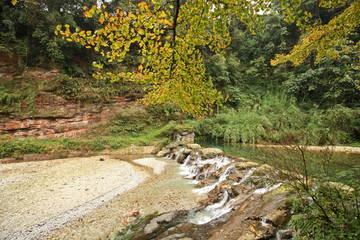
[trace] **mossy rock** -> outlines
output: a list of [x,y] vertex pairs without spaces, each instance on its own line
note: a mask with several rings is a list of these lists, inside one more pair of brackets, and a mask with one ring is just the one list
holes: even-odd
[[236,169],[241,170],[239,171],[244,170],[250,169],[255,167],[259,167],[260,165],[259,163],[251,162],[242,162],[238,163],[235,165]]

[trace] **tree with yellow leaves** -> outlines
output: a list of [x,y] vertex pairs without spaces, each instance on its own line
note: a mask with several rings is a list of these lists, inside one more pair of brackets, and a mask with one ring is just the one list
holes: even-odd
[[199,47],[207,47],[213,51],[221,54],[223,49],[230,43],[228,28],[230,24],[230,15],[235,14],[254,29],[262,22],[258,14],[271,6],[269,1],[260,1],[256,4],[246,1],[227,0],[223,1],[162,1],[154,0],[150,2],[138,2],[134,11],[129,11],[118,9],[114,12],[107,12],[105,5],[99,7],[94,5],[90,8],[84,7],[84,13],[86,17],[97,17],[102,27],[93,32],[77,29],[71,30],[69,25],[58,26],[55,33],[63,36],[69,41],[79,42],[87,48],[93,49],[106,57],[109,62],[115,61],[122,62],[131,48],[135,45],[139,48],[139,52],[143,56],[137,72],[122,72],[117,74],[110,72],[102,72],[103,65],[99,63],[93,63],[99,70],[94,77],[103,79],[107,78],[113,81],[131,81],[143,84],[147,95],[141,101],[146,104],[160,104],[173,102],[186,113],[195,117],[199,117],[209,112],[214,104],[220,105],[224,98],[213,87],[211,79],[206,78],[202,57]]
[[[206,1],[194,0],[187,1],[173,0],[152,0],[139,2],[129,10],[121,9],[107,12],[105,5],[100,6],[84,7],[84,15],[88,18],[97,18],[99,23],[102,27],[94,31],[88,31],[80,29],[71,29],[69,25],[59,25],[55,31],[56,35],[61,35],[69,41],[78,42],[87,48],[95,50],[105,57],[110,62],[122,62],[132,47],[137,46],[142,57],[141,62],[136,72],[131,71],[118,73],[104,71],[102,63],[93,63],[99,70],[93,77],[115,81],[131,81],[143,84],[147,94],[141,101],[146,104],[160,104],[172,102],[178,106],[186,113],[195,117],[200,117],[211,111],[214,105],[221,105],[225,98],[220,93],[214,89],[211,79],[206,77],[200,48],[205,47],[221,55],[225,47],[230,43],[229,30],[231,16],[235,16],[248,25],[252,31],[262,25],[262,15],[271,10],[273,2],[268,0],[251,1],[243,0],[210,0]],[[302,63],[310,54],[316,51],[318,62],[325,56],[334,58],[339,57],[334,46],[342,46],[345,50],[350,46],[358,49],[359,43],[351,45],[347,44],[347,38],[359,25],[360,19],[360,1],[334,0],[320,0],[320,6],[331,8],[342,6],[344,10],[325,25],[310,25],[311,13],[300,9],[302,0],[281,0],[282,9],[288,21],[295,21],[300,28],[306,31],[305,36],[297,46],[287,55],[277,55],[276,59],[272,61],[273,65],[290,61],[297,65]]]
[[[360,1],[346,0],[321,0],[319,4],[320,7],[329,8],[341,7],[343,11],[332,19],[326,25],[316,24],[311,25],[309,22],[312,16],[309,12],[298,10],[294,12],[294,6],[299,7],[301,4],[301,0],[282,0],[282,5],[286,12],[288,21],[297,21],[297,25],[306,32],[299,44],[295,46],[291,52],[287,55],[276,55],[276,59],[271,62],[272,66],[289,61],[296,65],[302,64],[307,57],[314,52],[317,54],[315,63],[319,63],[324,57],[335,58],[339,58],[340,54],[336,51],[335,47],[341,47],[343,52],[347,52],[355,50],[358,51],[360,57],[360,42],[353,42],[348,38],[360,25]],[[357,67],[360,68],[360,63]]]

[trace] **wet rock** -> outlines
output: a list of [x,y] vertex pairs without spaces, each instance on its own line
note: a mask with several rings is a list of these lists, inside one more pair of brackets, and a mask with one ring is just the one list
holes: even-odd
[[177,162],[180,164],[183,164],[185,160],[186,156],[182,153],[181,152],[177,158]]
[[214,157],[219,154],[223,153],[224,152],[220,149],[216,148],[204,148],[200,150],[201,154],[206,158],[210,158]]
[[242,162],[238,163],[234,166],[239,170],[247,170],[253,168],[259,167],[260,165],[260,164],[253,162]]
[[232,185],[231,187],[232,193],[235,197],[239,195],[246,194],[244,193],[248,191],[248,188],[246,186],[242,185]]
[[276,234],[276,238],[278,239],[285,240],[289,240],[294,238],[295,234],[295,233],[293,229],[286,229],[282,230],[278,230],[278,232]]
[[154,154],[155,155],[161,151],[163,147],[160,145],[158,146],[156,146],[151,153],[152,154]]
[[212,175],[211,175],[207,177],[205,173],[202,173],[198,175],[195,179],[195,180],[199,180],[201,181],[197,184],[197,188],[203,188],[203,187],[211,185],[217,182],[218,179]]
[[185,239],[189,239],[187,238],[186,238],[184,233],[180,233],[178,234],[174,234],[160,239],[163,240],[176,240]]
[[266,219],[267,218],[277,226],[278,226],[282,225],[290,220],[291,216],[289,210],[290,209],[281,208],[280,209],[276,209],[276,210],[272,212],[267,215],[266,214]]
[[120,233],[116,238],[116,240],[123,240],[128,239],[137,240],[152,239],[156,238],[166,231],[174,226],[179,224],[184,221],[184,219],[188,212],[186,211],[175,211],[171,212],[165,213],[158,215],[155,213],[142,218],[135,221],[127,228]]
[[256,175],[261,176],[262,176],[266,175],[275,171],[275,169],[269,165],[265,164],[263,164],[259,166],[256,170]]
[[171,150],[166,148],[164,148],[156,154],[156,157],[164,157],[171,153]]
[[183,151],[184,155],[188,156],[189,155],[193,152],[192,151],[191,149],[186,149]]
[[179,143],[177,142],[173,142],[169,144],[164,148],[167,148],[171,150],[175,149],[175,148],[179,147]]
[[152,219],[144,228],[144,233],[148,235],[149,234],[153,233],[154,231],[159,229],[161,223],[169,223],[176,215],[176,213],[174,212],[170,212],[158,216]]

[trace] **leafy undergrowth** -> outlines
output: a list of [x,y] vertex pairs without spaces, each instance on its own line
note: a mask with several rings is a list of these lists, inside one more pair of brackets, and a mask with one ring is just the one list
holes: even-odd
[[197,122],[193,122],[197,136],[202,138],[204,141],[217,140],[234,143],[238,142],[247,143],[255,143],[264,142],[282,144],[294,144],[299,143],[309,145],[347,145],[351,143],[359,141],[360,125],[359,117],[360,113],[360,109],[352,109],[339,105],[333,107],[326,110],[316,108],[309,110],[300,108],[295,99],[289,97],[283,94],[273,94],[269,93],[261,99],[259,103],[251,107],[239,109],[229,109],[221,113],[208,118],[204,118]]
[[97,126],[89,130],[87,134],[77,138],[68,138],[68,137],[53,139],[47,139],[27,138],[25,139],[13,137],[8,135],[0,136],[0,158],[9,157],[16,157],[25,154],[37,153],[48,154],[68,152],[70,151],[91,152],[101,151],[106,149],[113,150],[120,148],[129,146],[133,144],[138,146],[155,145],[160,146],[165,145],[170,142],[174,131],[192,127],[177,124],[180,115],[177,109],[171,106],[146,108],[139,106],[135,106],[130,108],[124,109],[118,112],[117,116],[107,123],[102,125]]

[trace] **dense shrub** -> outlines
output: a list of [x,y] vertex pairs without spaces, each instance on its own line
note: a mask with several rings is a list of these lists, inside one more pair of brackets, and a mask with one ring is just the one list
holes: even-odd
[[315,108],[311,110],[304,110],[299,107],[294,99],[278,93],[269,93],[262,98],[259,103],[249,108],[237,109],[239,110],[231,109],[211,117],[194,122],[197,135],[207,138],[207,140],[221,140],[227,142],[257,143],[262,140],[278,143],[297,143],[317,145],[346,143],[356,140],[356,134],[359,128],[358,124],[356,120],[359,113],[358,110],[348,108],[338,105],[325,111]]

